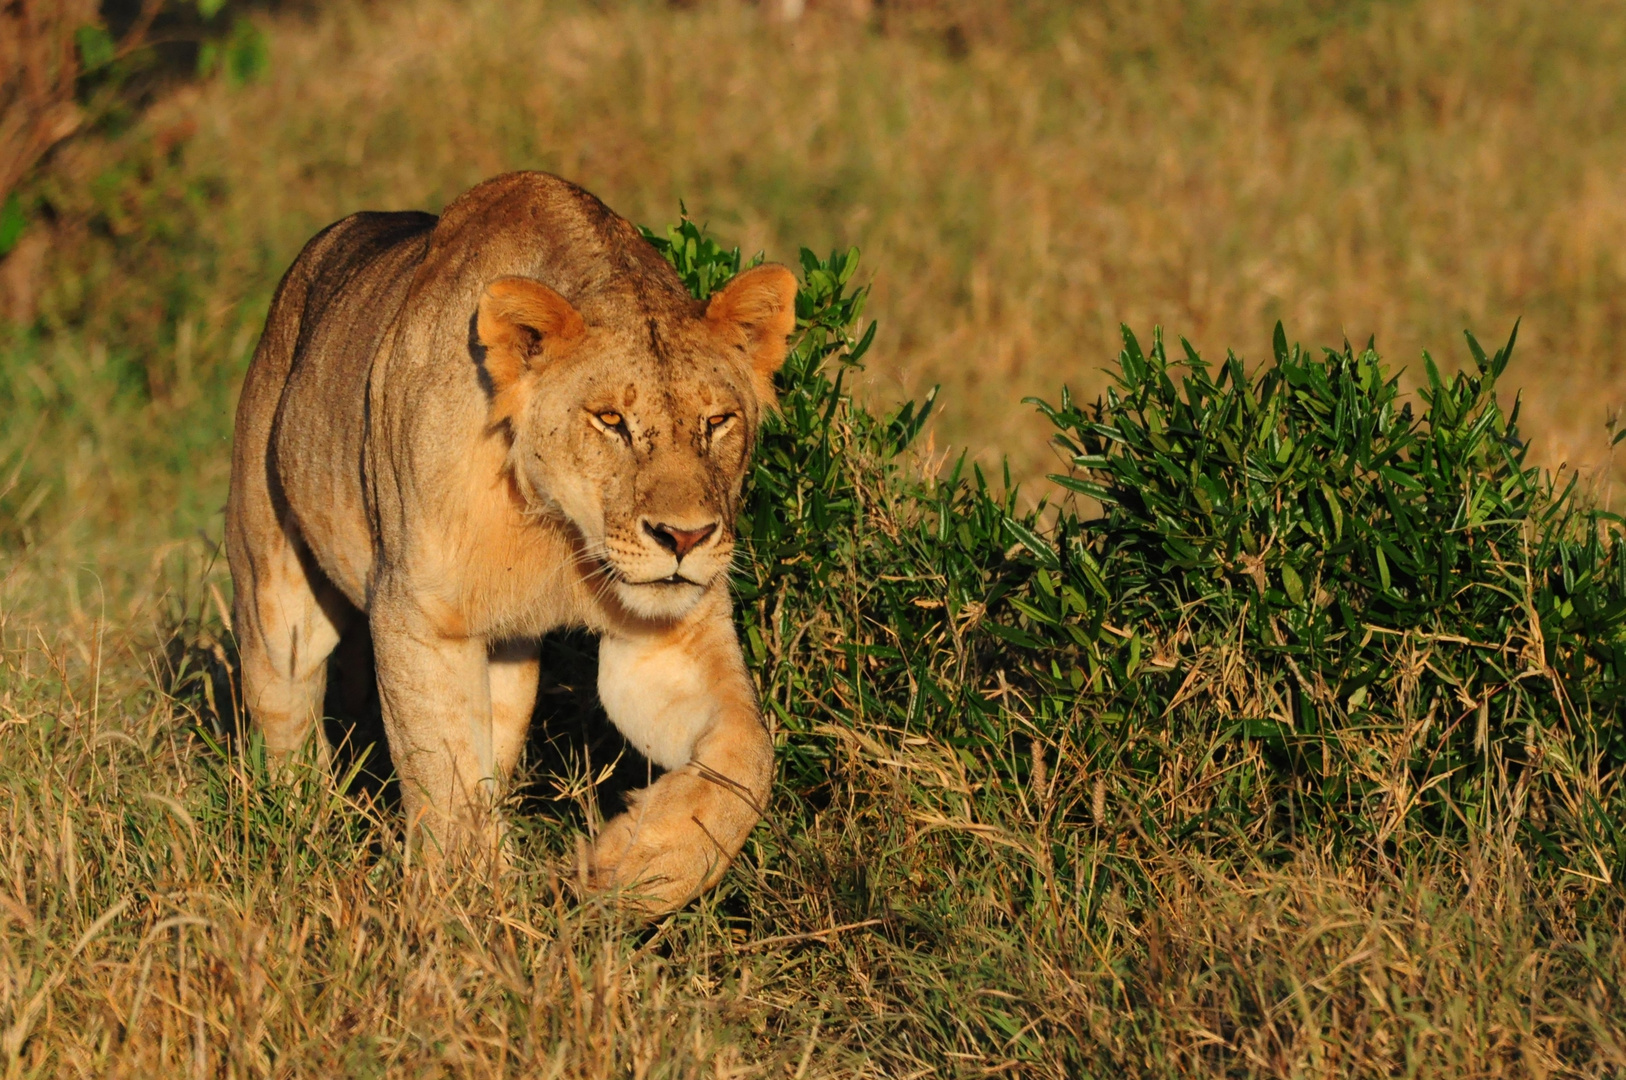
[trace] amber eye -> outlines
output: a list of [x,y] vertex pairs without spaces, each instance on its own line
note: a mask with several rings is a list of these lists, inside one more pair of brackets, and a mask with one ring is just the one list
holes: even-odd
[[718,428],[732,418],[732,414],[718,414],[708,418],[709,426],[713,429]]
[[623,418],[621,414],[613,411],[606,411],[597,414],[597,418],[604,426],[613,428],[619,426],[623,422]]

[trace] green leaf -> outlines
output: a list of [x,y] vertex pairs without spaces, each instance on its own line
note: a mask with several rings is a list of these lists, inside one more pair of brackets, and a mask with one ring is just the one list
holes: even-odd
[[79,53],[81,70],[87,73],[96,71],[111,63],[116,55],[116,45],[110,34],[100,25],[87,24],[78,28],[75,32],[75,42]]
[[1060,564],[1055,548],[1025,524],[1008,515],[1003,515],[1003,522],[1007,530],[1026,548],[1037,558],[1042,566],[1051,569],[1057,568]]
[[27,225],[27,216],[23,210],[21,197],[18,192],[12,191],[0,206],[0,258],[10,252],[16,245]]
[[1492,361],[1490,374],[1493,379],[1498,377],[1502,374],[1511,358],[1522,318],[1516,320],[1506,344],[1495,356]]
[[1072,491],[1089,496],[1104,504],[1116,504],[1119,500],[1111,489],[1099,483],[1081,478],[1059,474],[1049,474],[1047,478],[1059,485]]
[[871,321],[867,329],[857,344],[852,347],[846,358],[849,362],[854,364],[858,363],[870,347],[875,337],[878,325],[876,321]]
[[845,285],[851,278],[859,265],[860,253],[857,247],[853,246],[848,251],[842,263],[838,278],[840,284]]
[[1304,597],[1304,587],[1302,579],[1295,569],[1289,564],[1284,563],[1281,568],[1281,574],[1284,591],[1294,605],[1302,604]]
[[234,25],[231,36],[225,45],[222,59],[227,81],[234,86],[241,86],[258,79],[269,67],[269,47],[265,36],[253,22],[246,18],[239,18]]
[[1490,363],[1478,341],[1471,332],[1465,330],[1464,335],[1477,368],[1482,375],[1490,370]]
[[1342,540],[1343,532],[1343,510],[1338,496],[1328,484],[1322,482],[1321,489],[1329,510],[1334,526],[1334,536],[1335,542]]
[[1429,352],[1424,349],[1423,354],[1426,376],[1433,395],[1439,395],[1442,391],[1443,385],[1441,377],[1436,364]]

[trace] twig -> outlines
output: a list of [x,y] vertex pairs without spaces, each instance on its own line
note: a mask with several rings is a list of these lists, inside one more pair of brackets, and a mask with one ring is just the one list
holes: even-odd
[[876,918],[810,932],[768,937],[745,943],[738,948],[738,952],[751,952],[780,945],[810,940],[815,940],[849,931],[882,924],[887,920]]

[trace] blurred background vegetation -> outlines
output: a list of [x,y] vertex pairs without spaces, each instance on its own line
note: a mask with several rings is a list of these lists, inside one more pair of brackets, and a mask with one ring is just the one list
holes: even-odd
[[668,222],[680,203],[728,241],[793,263],[797,247],[863,246],[882,323],[864,392],[885,400],[945,386],[932,438],[1033,478],[1054,467],[1045,426],[1019,400],[1066,385],[1092,397],[1118,347],[1118,325],[1164,325],[1203,348],[1264,358],[1275,319],[1302,341],[1368,340],[1415,374],[1421,348],[1456,363],[1464,327],[1498,338],[1520,317],[1527,427],[1542,463],[1607,467],[1609,424],[1626,396],[1626,22],[1613,2],[1286,0],[1057,3],[1038,0],[765,0],[760,8],[733,3],[444,2],[249,5],[226,0],[103,5],[22,4],[70,13],[60,57],[79,65],[63,140],[11,184],[0,287],[7,345],[0,357],[0,480],[22,466],[0,505],[0,530],[13,535],[69,514],[105,528],[183,505],[188,530],[220,505],[232,395],[277,277],[312,231],[355,208],[435,208],[477,180],[508,168],[548,168],[578,181],[635,221]]

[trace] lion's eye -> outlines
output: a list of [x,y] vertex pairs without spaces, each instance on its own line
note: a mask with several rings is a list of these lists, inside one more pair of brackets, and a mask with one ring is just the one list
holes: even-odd
[[622,414],[612,411],[606,411],[597,414],[597,418],[604,426],[613,428],[619,426],[623,420]]
[[708,417],[708,423],[710,428],[714,430],[720,427],[732,418],[732,414],[719,414]]

